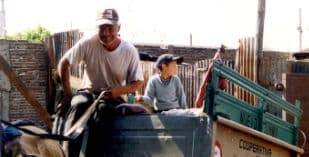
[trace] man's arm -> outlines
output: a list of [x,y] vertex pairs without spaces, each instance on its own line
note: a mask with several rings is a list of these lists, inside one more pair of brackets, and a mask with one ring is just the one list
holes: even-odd
[[112,88],[111,91],[112,96],[111,94],[112,99],[113,98],[116,98],[124,94],[133,93],[142,87],[143,83],[143,81],[139,80],[138,81],[134,81],[129,84],[125,86]]
[[72,96],[72,93],[70,85],[70,65],[69,61],[65,58],[62,58],[59,63],[58,65],[58,69],[60,76],[63,88],[63,93],[60,107],[64,107],[62,106],[65,105],[69,103]]

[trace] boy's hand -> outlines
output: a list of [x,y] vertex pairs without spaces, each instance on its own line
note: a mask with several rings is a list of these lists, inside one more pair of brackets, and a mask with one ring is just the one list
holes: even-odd
[[141,95],[137,95],[134,97],[135,101],[136,102],[142,102],[142,96]]

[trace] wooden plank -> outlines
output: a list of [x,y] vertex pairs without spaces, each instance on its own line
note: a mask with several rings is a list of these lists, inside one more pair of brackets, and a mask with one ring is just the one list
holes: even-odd
[[52,128],[52,124],[49,113],[47,112],[33,95],[30,90],[29,91],[23,82],[22,82],[10,67],[6,60],[0,55],[0,70],[2,70],[6,75],[9,79],[12,84],[14,84],[17,89],[25,98],[28,102],[34,109],[39,115],[40,117],[43,121],[50,129]]
[[[256,53],[255,46],[255,38],[252,38],[251,43],[251,49],[252,61],[251,59],[252,63],[252,80],[253,82],[257,82],[257,78],[256,67],[256,60],[255,51]],[[257,104],[257,101],[255,95],[253,95],[252,98],[252,104],[255,104],[253,105]]]
[[[245,47],[244,51],[245,49],[244,53],[245,51],[244,56],[244,76],[249,79],[250,79],[249,72],[250,67],[249,66],[250,62],[249,64],[249,45],[248,38],[245,38]],[[249,102],[249,92],[245,90],[244,91],[244,100],[247,102]]]
[[[252,68],[253,70],[252,65],[252,61],[253,63],[252,58],[253,60],[251,53],[252,55],[251,50],[252,45],[251,43],[251,39],[249,36],[248,41],[248,77],[251,81],[252,79]],[[253,104],[252,101],[252,94],[250,93],[248,93],[248,102],[249,104]]]
[[[300,148],[268,135],[262,133],[234,122],[225,119],[221,117],[218,117],[218,121],[213,124],[216,126],[216,132],[213,137],[221,146],[222,156],[235,156],[258,157],[256,156],[265,157],[270,157],[268,156],[277,157],[287,157],[298,156],[304,153],[304,150]],[[225,140],[227,139],[233,139],[231,140]]]
[[[246,65],[245,63],[246,47],[246,42],[244,38],[242,41],[242,48],[240,58],[241,56],[241,67],[240,65],[241,73],[244,77],[245,75],[245,69]],[[240,97],[242,101],[243,99],[245,102],[245,93],[246,91],[242,88],[240,88],[241,93]]]

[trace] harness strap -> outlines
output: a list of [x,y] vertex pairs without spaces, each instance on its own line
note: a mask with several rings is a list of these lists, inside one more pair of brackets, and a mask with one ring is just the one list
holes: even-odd
[[61,141],[69,141],[74,139],[67,136],[52,134],[44,134],[36,133],[28,129],[22,128],[9,122],[2,119],[0,119],[0,123],[1,122],[6,125],[9,126],[13,127],[24,132],[25,133],[35,136],[37,136],[41,138],[51,139]]

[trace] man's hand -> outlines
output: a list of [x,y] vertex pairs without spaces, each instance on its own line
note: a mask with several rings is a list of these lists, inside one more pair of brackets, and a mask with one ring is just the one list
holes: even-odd
[[111,88],[103,88],[102,87],[101,92],[104,92],[103,97],[103,99],[109,99],[113,98],[113,93]]
[[65,107],[66,108],[70,107],[71,99],[72,99],[72,95],[66,95],[64,94],[61,99],[59,104],[57,106],[57,114],[62,114],[62,111],[65,111]]

